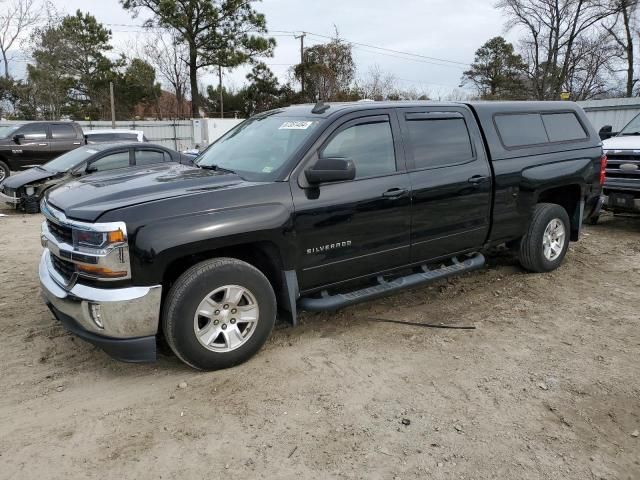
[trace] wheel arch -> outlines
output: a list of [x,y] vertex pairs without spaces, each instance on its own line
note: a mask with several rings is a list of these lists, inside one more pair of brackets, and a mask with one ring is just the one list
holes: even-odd
[[175,258],[166,265],[162,278],[163,291],[167,292],[179,277],[187,270],[198,263],[215,258],[222,257],[234,258],[245,262],[253,266],[262,272],[270,282],[274,290],[278,304],[282,302],[285,293],[283,276],[284,268],[284,260],[279,247],[273,241],[265,240],[259,240],[251,242],[232,244],[226,246],[194,252]]
[[582,222],[583,208],[583,197],[581,185],[576,183],[560,186],[551,187],[540,191],[538,194],[536,204],[545,203],[553,203],[561,206],[566,210],[570,220],[570,228],[571,232],[570,239],[577,242]]

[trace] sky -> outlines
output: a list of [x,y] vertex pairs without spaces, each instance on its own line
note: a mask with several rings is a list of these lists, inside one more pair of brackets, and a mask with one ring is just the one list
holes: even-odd
[[[372,66],[378,66],[381,70],[394,76],[400,88],[411,88],[430,93],[433,98],[444,96],[458,88],[465,66],[472,62],[476,50],[487,40],[500,34],[515,42],[514,32],[504,32],[505,18],[494,7],[495,0],[338,0],[264,0],[255,4],[255,9],[266,15],[267,25],[277,44],[274,57],[263,59],[283,82],[288,79],[291,66],[300,60],[300,43],[289,32],[308,32],[305,42],[308,46],[326,41],[322,36],[332,36],[337,28],[342,39],[367,45],[354,45],[353,53],[358,77],[364,77]],[[136,18],[122,8],[117,0],[53,0],[56,9],[62,12],[73,13],[77,9],[88,11],[112,30],[115,51],[125,51],[136,42],[141,42],[145,32],[134,26],[144,23],[145,13]],[[238,88],[244,83],[248,68],[239,68],[231,72],[225,72],[224,84]],[[207,73],[201,80],[202,84],[217,84],[217,77]],[[406,52],[423,56],[409,56],[395,52]],[[436,58],[450,62],[432,60],[423,57]]]

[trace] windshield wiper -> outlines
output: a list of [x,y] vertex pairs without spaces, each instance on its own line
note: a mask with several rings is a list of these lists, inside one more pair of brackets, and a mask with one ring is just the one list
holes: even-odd
[[217,171],[229,173],[234,174],[236,174],[236,172],[232,170],[214,164],[212,165],[204,165],[198,164],[198,167],[204,169]]
[[621,133],[621,136],[640,136],[640,131],[637,131],[633,132],[629,132]]

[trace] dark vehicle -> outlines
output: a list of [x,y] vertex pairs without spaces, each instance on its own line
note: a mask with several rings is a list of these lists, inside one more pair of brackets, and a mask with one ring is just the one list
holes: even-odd
[[85,143],[83,131],[79,124],[72,122],[28,122],[30,123],[0,124],[0,183],[13,171],[22,170],[46,163],[62,154],[81,146]]
[[[633,119],[614,137],[607,139],[603,142],[603,147],[608,159],[602,201],[604,208],[615,213],[640,213],[640,114]],[[592,223],[596,223],[598,219],[597,215],[592,218]],[[602,128],[611,128],[607,126]]]
[[578,240],[583,220],[592,216],[601,192],[602,143],[580,108],[572,103],[491,103],[372,102],[289,107],[257,115],[228,132],[197,157],[197,168],[175,165],[114,175],[106,173],[79,179],[49,193],[43,201],[43,253],[39,271],[44,297],[55,317],[73,332],[123,361],[147,361],[156,358],[156,336],[162,335],[179,358],[194,368],[209,370],[233,366],[253,356],[266,341],[279,310],[287,311],[295,325],[297,308],[314,311],[332,310],[484,266],[483,250],[505,243],[518,250],[522,266],[533,272],[548,272],[560,266],[571,240]]
[[44,193],[50,189],[68,180],[92,173],[127,168],[127,167],[172,162],[192,164],[192,158],[159,145],[134,143],[115,143],[86,146],[70,151],[47,163],[19,173],[4,180],[0,185],[0,200],[18,209],[24,210],[28,213],[38,213],[40,202]]

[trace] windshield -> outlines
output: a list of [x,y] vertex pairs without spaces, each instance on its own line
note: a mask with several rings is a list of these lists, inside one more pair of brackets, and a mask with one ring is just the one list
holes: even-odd
[[640,135],[640,113],[630,121],[622,130],[618,135],[621,136]]
[[99,151],[90,148],[80,147],[66,153],[43,165],[43,168],[52,172],[66,172],[82,163],[90,157]]
[[252,179],[268,181],[278,177],[280,170],[300,146],[318,127],[320,120],[316,117],[289,117],[273,114],[248,119],[215,142],[199,156],[196,162],[201,167],[210,167],[214,166],[234,171],[241,176],[246,176]]
[[22,126],[23,125],[17,124],[15,125],[0,125],[0,138],[9,138],[13,133],[14,132]]

